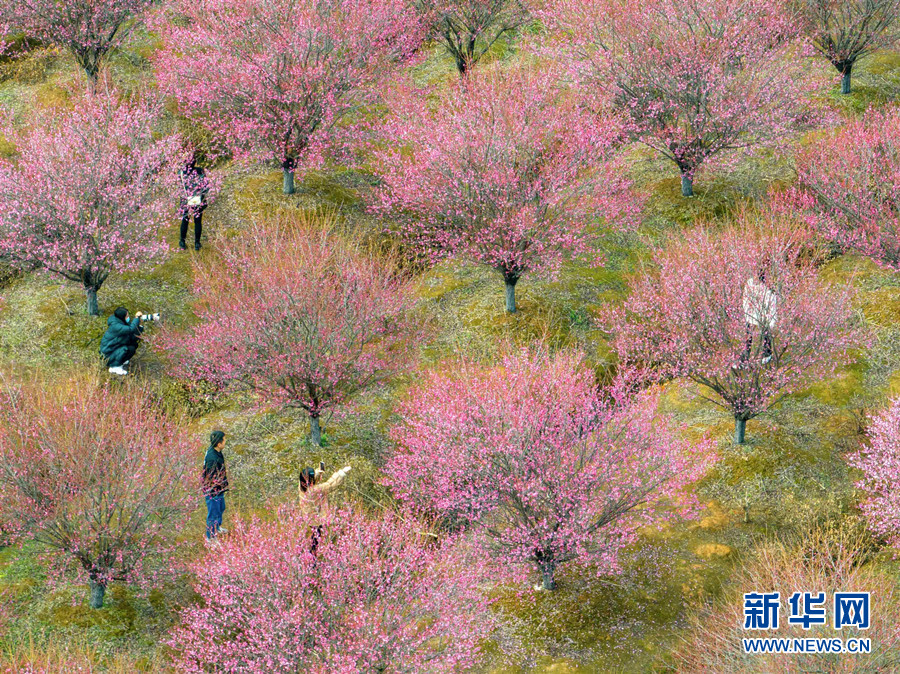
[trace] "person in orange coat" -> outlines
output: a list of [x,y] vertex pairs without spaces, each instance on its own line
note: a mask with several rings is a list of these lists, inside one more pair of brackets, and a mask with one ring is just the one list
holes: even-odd
[[[311,468],[305,468],[300,475],[298,490],[299,506],[301,512],[316,517],[322,514],[323,510],[327,507],[329,495],[339,487],[351,469],[350,464],[335,472],[327,481],[319,483],[319,480],[324,472],[324,462],[320,462],[319,471]],[[315,554],[322,531],[322,525],[316,524],[312,535],[311,552]]]

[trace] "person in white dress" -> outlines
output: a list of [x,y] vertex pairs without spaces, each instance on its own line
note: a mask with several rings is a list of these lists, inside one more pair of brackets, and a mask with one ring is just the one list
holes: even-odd
[[772,337],[772,332],[777,322],[777,296],[766,283],[766,272],[763,266],[756,276],[748,278],[743,289],[743,312],[746,325],[746,334],[745,349],[741,358],[741,362],[747,362],[750,358],[755,338],[759,340],[757,350],[761,358],[761,364],[768,364],[774,356]]

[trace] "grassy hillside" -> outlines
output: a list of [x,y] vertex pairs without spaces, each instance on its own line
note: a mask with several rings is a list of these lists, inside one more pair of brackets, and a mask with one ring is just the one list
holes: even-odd
[[[832,259],[823,271],[832,282],[857,287],[859,319],[872,328],[876,338],[850,367],[788,399],[748,425],[748,445],[736,448],[730,441],[733,419],[699,400],[684,381],[667,384],[661,408],[699,437],[707,431],[720,440],[721,463],[696,487],[702,508],[696,521],[647,532],[629,556],[623,575],[614,578],[562,573],[557,593],[497,591],[504,626],[489,646],[485,672],[661,672],[672,666],[671,652],[689,637],[689,615],[710,602],[722,601],[737,568],[767,539],[803,537],[811,528],[828,522],[853,531],[860,529],[854,480],[843,456],[859,442],[867,414],[900,389],[900,275],[853,254]],[[518,314],[503,311],[503,282],[495,272],[459,263],[445,263],[422,273],[418,284],[419,310],[433,331],[420,348],[421,367],[437,367],[460,354],[491,360],[504,343],[525,344],[541,338],[554,347],[582,348],[599,371],[613,363],[611,351],[594,318],[603,307],[626,297],[628,281],[656,240],[699,219],[725,221],[737,205],[756,200],[771,186],[790,184],[794,174],[786,153],[768,152],[743,158],[730,171],[711,169],[697,176],[695,199],[682,199],[676,169],[643,149],[634,149],[629,166],[640,188],[649,195],[640,231],[607,240],[608,258],[601,268],[568,263],[556,278],[527,277],[518,285]],[[163,357],[145,345],[132,363],[132,373],[147,380],[172,409],[190,414],[200,464],[205,433],[216,426],[229,430],[228,467],[234,488],[226,518],[252,514],[270,518],[276,506],[292,500],[299,468],[324,458],[332,467],[351,460],[355,468],[343,497],[375,511],[390,507],[390,496],[378,479],[396,403],[420,374],[416,371],[359,399],[352,407],[324,420],[325,446],[320,450],[307,442],[307,420],[287,413],[255,412],[242,395],[214,401],[192,399],[186,384],[169,377]],[[64,651],[75,655],[91,671],[168,671],[164,638],[182,606],[195,600],[187,577],[143,595],[122,584],[112,586],[107,607],[97,612],[86,605],[84,587],[50,581],[33,546],[0,548],[0,664],[16,672],[30,662],[53,669]],[[213,168],[225,177],[223,193],[204,215],[207,240],[202,251],[176,252],[159,268],[110,278],[100,293],[100,312],[105,318],[117,305],[162,313],[166,322],[179,327],[193,321],[192,261],[197,256],[215,259],[217,241],[274,214],[325,211],[377,237],[380,229],[361,207],[368,179],[339,165],[307,175],[291,198],[280,194],[280,172],[269,167],[252,169],[224,163]],[[106,320],[86,316],[81,289],[41,274],[0,274],[0,369],[22,376],[29,372],[60,373],[70,368],[101,368],[97,351]],[[66,84],[78,74],[66,55],[39,49],[0,68],[0,101],[25,118],[31,105],[54,105],[66,100]],[[854,94],[840,98],[837,87],[823,95],[837,113],[850,116],[900,99],[900,53],[878,53],[854,71]],[[129,87],[153,78],[146,59],[155,44],[151,36],[139,35],[111,61],[115,79]],[[438,51],[416,70],[419,80],[438,83],[453,77],[451,61]],[[191,541],[185,554],[201,555],[205,512],[200,498],[185,536]],[[888,552],[878,551],[871,564],[894,571]],[[498,45],[493,59],[518,59],[513,48]],[[165,237],[174,246],[178,238],[175,216]],[[187,123],[173,116],[169,123],[197,134]]]

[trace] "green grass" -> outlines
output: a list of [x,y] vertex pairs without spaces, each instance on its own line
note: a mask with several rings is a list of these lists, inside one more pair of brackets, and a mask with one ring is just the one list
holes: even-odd
[[861,60],[855,65],[851,78],[851,93],[846,95],[840,93],[839,73],[828,65],[826,69],[829,77],[834,77],[834,83],[827,96],[827,101],[837,109],[847,114],[860,115],[872,107],[879,107],[895,103],[900,97],[900,54],[893,51],[882,50]]
[[[190,319],[190,260],[192,253],[174,253],[168,261],[155,270],[110,277],[98,293],[101,317],[92,317],[86,313],[84,292],[78,285],[49,275],[36,274],[14,279],[1,291],[3,302],[0,324],[0,353],[20,365],[56,367],[73,362],[83,365],[92,365],[99,361],[98,349],[101,337],[106,328],[106,319],[118,305],[126,306],[131,311],[160,312],[164,320],[177,326]],[[135,361],[136,366],[159,369],[160,364],[150,348],[143,347]],[[155,325],[149,325],[148,336],[152,338]]]
[[499,594],[496,608],[507,626],[504,636],[510,647],[517,649],[516,656],[502,655],[503,638],[496,648],[497,672],[537,671],[546,672],[651,672],[669,648],[678,641],[686,610],[720,595],[722,585],[737,557],[729,548],[727,556],[708,555],[708,549],[727,549],[718,540],[719,535],[713,528],[694,525],[648,532],[645,540],[634,549],[621,575],[606,576],[587,570],[576,573],[561,571],[555,593],[524,591],[506,591]]

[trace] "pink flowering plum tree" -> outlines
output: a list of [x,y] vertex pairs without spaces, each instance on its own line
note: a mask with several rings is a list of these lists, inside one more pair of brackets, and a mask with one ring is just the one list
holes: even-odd
[[896,21],[900,15],[900,0],[805,0],[801,5],[810,42],[813,49],[827,59],[841,75],[841,94],[851,93],[851,73],[856,62],[880,49],[893,47],[900,35]]
[[[294,510],[277,523],[239,521],[219,547],[197,562],[195,589],[203,602],[187,607],[171,638],[179,671],[193,673],[213,671],[274,673],[347,674],[390,672],[466,672],[479,661],[481,643],[493,629],[488,600],[477,586],[483,578],[484,565],[452,541],[434,542],[417,524],[390,514],[376,520],[350,510],[328,513],[316,520]],[[311,550],[310,530],[320,523],[324,529],[315,551]]]
[[874,532],[889,539],[892,545],[900,544],[900,501],[897,486],[900,481],[900,425],[900,399],[894,398],[886,409],[871,417],[868,431],[869,441],[860,448],[859,452],[849,458],[852,466],[862,471],[863,478],[857,485],[866,496],[861,508]]
[[520,28],[530,20],[529,3],[522,0],[415,0],[415,4],[431,28],[432,35],[447,51],[453,58],[460,76],[465,76],[496,42]]
[[900,111],[892,108],[881,111],[871,111],[862,118],[847,121],[841,128],[827,133],[799,151],[796,160],[798,180],[795,188],[776,197],[778,207],[797,213],[839,252],[855,250],[893,268],[900,268],[900,218],[897,213],[900,200]]
[[600,123],[581,109],[547,74],[512,71],[471,74],[438,94],[436,103],[418,92],[399,90],[392,96],[393,112],[382,131],[387,142],[376,152],[383,182],[376,208],[398,222],[401,235],[432,262],[449,256],[496,268],[506,284],[506,311],[516,312],[515,288],[522,275],[534,272],[554,272],[566,258],[596,252],[591,221],[599,215],[614,229],[631,224],[637,203],[627,179],[614,168],[613,153],[622,137],[621,126],[613,117]]
[[1,14],[0,17],[0,57],[9,49],[9,43],[10,41],[9,36],[12,31],[8,21],[7,22]]
[[176,535],[196,499],[188,475],[196,457],[182,428],[164,415],[145,393],[135,389],[112,389],[86,377],[58,382],[35,382],[22,386],[6,386],[0,396],[0,522],[19,538],[37,541],[57,560],[62,571],[73,566],[90,583],[90,606],[101,608],[108,583],[113,580],[150,584],[159,572],[168,571],[159,562],[170,554]]
[[282,164],[285,194],[293,194],[295,168],[312,163],[337,142],[340,123],[373,101],[379,83],[401,62],[413,56],[425,33],[418,14],[403,0],[176,0],[171,7],[180,20],[166,19],[159,26],[166,45],[156,58],[157,77],[163,90],[176,99],[182,110],[222,137],[235,155],[256,161],[273,159]]
[[408,362],[414,336],[411,286],[391,260],[381,259],[364,250],[361,245],[331,234],[324,228],[308,230],[278,221],[257,224],[247,234],[223,244],[221,263],[199,265],[195,271],[195,291],[200,301],[199,324],[187,335],[170,333],[160,345],[177,353],[178,372],[184,376],[206,380],[224,388],[244,387],[255,390],[264,404],[304,410],[309,417],[313,444],[321,444],[320,416],[326,411],[347,402],[353,395],[390,378]]
[[692,196],[694,175],[700,166],[729,151],[775,143],[809,116],[797,59],[790,58],[791,40],[798,32],[797,20],[785,12],[781,0],[653,0],[638,3],[627,0],[556,0],[547,15],[550,24],[563,30],[565,51],[588,99],[613,100],[630,120],[633,137],[673,162],[681,172],[683,196]]
[[13,2],[5,2],[0,5],[0,23],[5,22],[13,29],[18,30],[45,43],[59,46],[69,51],[92,83],[96,83],[103,62],[109,52],[122,44],[144,12],[153,4],[153,0],[17,0]]
[[[538,570],[545,590],[555,589],[557,568],[568,563],[594,564],[600,574],[618,571],[620,551],[636,539],[639,529],[670,516],[692,500],[683,488],[701,477],[712,459],[707,441],[691,446],[656,414],[653,395],[631,395],[620,389],[600,397],[593,373],[576,353],[548,356],[542,348],[514,353],[490,370],[462,362],[451,374],[433,373],[399,408],[401,423],[393,430],[397,448],[386,466],[387,482],[399,499],[456,527],[472,527],[480,544],[508,570]],[[652,506],[663,502],[671,506],[664,512]]]
[[97,293],[110,274],[151,266],[162,260],[167,250],[158,233],[172,211],[180,141],[176,135],[159,136],[157,124],[161,109],[155,100],[126,97],[110,89],[76,97],[71,108],[53,108],[36,111],[25,127],[16,126],[8,116],[0,131],[15,147],[16,155],[10,159],[0,159],[0,252],[11,264],[27,269],[39,268],[84,287],[88,314],[99,315]]
[[730,412],[735,420],[735,443],[744,443],[746,422],[764,412],[784,396],[829,375],[850,360],[852,350],[861,346],[863,335],[852,319],[852,290],[848,287],[837,287],[820,278],[805,233],[768,218],[745,214],[736,225],[715,235],[702,227],[678,237],[654,255],[655,265],[636,279],[623,309],[612,310],[607,317],[608,330],[616,333],[613,344],[623,365],[649,368],[649,374],[663,378],[683,377],[700,385],[700,396]]

